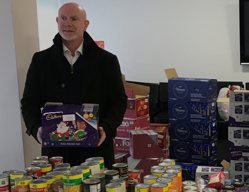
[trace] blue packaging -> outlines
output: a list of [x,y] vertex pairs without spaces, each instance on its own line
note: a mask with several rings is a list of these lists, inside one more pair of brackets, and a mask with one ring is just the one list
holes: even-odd
[[170,150],[170,156],[172,159],[176,159],[177,161],[189,163],[194,163],[204,165],[213,165],[213,166],[217,165],[217,154],[216,156],[217,150],[217,146],[216,142],[211,143],[209,144],[210,152],[209,156],[205,156],[193,150],[191,145],[187,142],[175,141],[171,141]]
[[195,103],[191,102],[189,102],[190,107],[194,110],[195,110]]
[[[176,121],[171,121],[170,124],[170,136],[171,140],[179,141],[183,141],[193,143],[210,143],[217,140],[218,136],[217,121],[213,121],[209,123],[205,124],[195,123],[183,123]],[[202,127],[204,127],[203,130],[204,129],[203,133],[199,132],[198,129],[201,130],[202,130]],[[208,135],[207,131],[210,131],[210,135]]]
[[190,143],[191,146],[194,151],[196,151],[196,144],[194,143]]
[[209,107],[207,103],[203,103],[202,106],[201,110],[202,108],[202,113],[201,114],[205,115],[209,115]]
[[197,124],[196,131],[197,129],[197,133],[198,132],[202,134],[203,134],[203,124]]
[[196,143],[196,152],[202,155],[203,155],[202,151],[203,152],[202,148],[202,144],[198,143]]
[[201,108],[201,106],[202,108],[201,103],[195,103],[195,111],[200,114],[202,114],[202,112]]
[[179,102],[173,101],[169,101],[168,103],[169,107],[168,112],[169,120],[172,121],[186,122],[197,123],[203,123],[205,124],[211,121],[216,120],[216,102],[208,103],[209,109],[209,114],[207,115],[200,114],[200,113],[193,109],[192,108],[188,102],[183,101]]
[[203,144],[202,147],[203,153],[201,153],[205,156],[209,156],[210,154],[210,149],[208,144]]
[[191,78],[183,78],[175,77],[168,80],[168,86],[169,100],[178,101],[200,102],[204,103],[213,102],[217,100],[217,80],[215,79],[211,79]]
[[190,181],[195,181],[196,171],[197,167],[199,166],[197,165],[192,164],[176,163],[176,165],[178,165],[182,166],[182,181],[187,181],[192,180]]

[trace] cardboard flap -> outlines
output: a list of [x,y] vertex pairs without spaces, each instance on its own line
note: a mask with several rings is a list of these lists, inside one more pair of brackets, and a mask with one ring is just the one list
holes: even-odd
[[249,92],[249,90],[234,90],[234,92]]
[[46,101],[45,106],[50,105],[63,105],[63,103],[57,102],[47,102]]
[[175,69],[176,68],[172,68],[168,69],[165,69],[165,72],[168,79],[170,79],[174,77],[178,77],[178,75]]
[[230,102],[230,98],[220,98],[216,101],[219,102],[224,102],[229,103]]
[[230,163],[225,160],[224,159],[221,163],[222,166],[228,171],[230,171]]
[[125,75],[122,74],[122,78],[125,90],[126,89],[128,89],[135,90],[136,94],[135,92],[136,95],[145,96],[149,95],[150,91],[150,87],[136,84],[126,82],[125,79]]

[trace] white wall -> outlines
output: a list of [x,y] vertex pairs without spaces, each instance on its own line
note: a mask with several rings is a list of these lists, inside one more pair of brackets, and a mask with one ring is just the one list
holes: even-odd
[[[16,58],[16,63],[18,80],[19,94],[20,99],[22,98],[27,71],[31,61],[33,54],[39,50],[38,26],[37,21],[37,16],[36,1],[32,0],[11,0],[12,7],[12,11],[15,42]],[[24,148],[25,166],[26,167],[30,166],[30,163],[34,157],[41,155],[41,147],[35,140],[32,136],[29,137],[26,133],[26,128],[23,121],[22,122],[23,144]],[[21,110],[17,109],[18,113]]]
[[[89,1],[85,0],[73,0],[84,7],[87,13],[90,24],[88,31],[95,40],[104,40],[106,49],[118,56],[122,70],[128,80],[132,80],[148,82],[163,82],[167,81],[165,74],[163,69],[174,67],[177,69],[179,76],[216,78],[219,80],[249,81],[248,76],[249,66],[240,66],[239,61],[239,0],[159,0],[155,1],[147,0],[135,0],[117,1],[109,0],[101,1],[93,0]],[[44,49],[52,44],[52,41],[46,42],[53,38],[54,34],[48,34],[46,28],[40,28],[39,33],[40,41],[45,42],[40,49]],[[52,32],[58,29],[53,17],[49,20],[39,20],[39,26],[46,24]],[[65,0],[57,0],[57,6],[71,1]],[[57,9],[54,7],[54,13],[57,14]]]
[[0,120],[1,124],[0,145],[0,172],[11,169],[15,169],[24,170],[24,160],[22,138],[20,111],[17,77],[16,63],[15,50],[13,28],[12,17],[11,2],[8,0],[1,0],[0,3],[0,44],[0,51],[1,63],[0,78],[1,76],[0,87],[1,92],[0,97]]

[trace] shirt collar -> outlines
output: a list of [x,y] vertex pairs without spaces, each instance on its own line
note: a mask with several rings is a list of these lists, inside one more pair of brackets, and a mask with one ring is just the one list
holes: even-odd
[[[82,42],[75,52],[75,55],[78,51],[82,56],[83,54],[83,43],[84,39]],[[63,44],[65,43],[62,43],[63,47],[63,53],[69,52],[70,53],[71,53],[69,49]]]

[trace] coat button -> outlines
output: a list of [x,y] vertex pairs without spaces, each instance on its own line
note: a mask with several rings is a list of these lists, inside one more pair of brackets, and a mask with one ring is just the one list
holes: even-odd
[[61,87],[64,88],[65,86],[64,82],[63,84],[62,82]]

